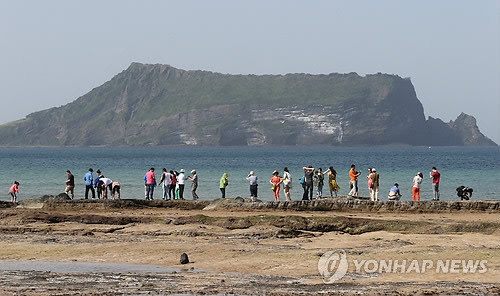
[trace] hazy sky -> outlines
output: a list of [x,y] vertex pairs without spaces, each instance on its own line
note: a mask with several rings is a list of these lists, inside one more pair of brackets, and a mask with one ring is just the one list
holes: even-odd
[[0,123],[20,119],[32,112],[68,103],[107,81],[134,62],[167,64],[184,69],[199,69],[225,73],[249,73],[260,74],[356,72],[361,75],[380,72],[410,77],[427,116],[438,117],[446,121],[453,120],[463,111],[476,117],[481,130],[496,142],[500,143],[500,80],[499,1],[422,0],[416,1],[389,0],[299,1],[233,1],[44,1],[0,0]]

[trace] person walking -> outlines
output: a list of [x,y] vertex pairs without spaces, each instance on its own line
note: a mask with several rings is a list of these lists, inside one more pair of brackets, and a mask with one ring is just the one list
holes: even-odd
[[412,195],[412,200],[415,201],[419,201],[420,199],[420,187],[423,180],[423,175],[421,172],[417,172],[416,176],[413,178]]
[[9,188],[8,193],[10,196],[11,194],[11,201],[12,203],[16,203],[17,201],[17,194],[19,191],[19,187],[20,183],[18,181],[14,181],[14,184]]
[[324,184],[324,173],[322,172],[322,168],[318,168],[318,169],[314,176],[317,182],[317,189],[316,198],[321,198],[322,196],[322,192]]
[[181,169],[177,178],[179,187],[179,191],[178,194],[180,200],[184,200],[183,196],[185,183],[185,178],[184,169]]
[[191,172],[192,176],[188,176],[188,178],[192,183],[191,189],[193,200],[198,200],[199,198],[196,192],[198,185],[198,176],[196,170],[192,169]]
[[430,178],[432,178],[432,186],[433,196],[432,200],[435,201],[439,201],[440,195],[439,188],[440,178],[440,174],[437,170],[436,167],[432,167],[432,169],[430,173]]
[[279,199],[280,185],[282,181],[282,179],[279,175],[279,172],[275,170],[272,175],[272,176],[269,181],[272,186],[272,189],[275,201],[278,201]]
[[290,190],[292,187],[292,178],[287,167],[285,167],[284,170],[283,179],[283,183],[284,187],[283,188],[286,200],[289,201],[291,201],[291,197]]
[[379,200],[378,195],[379,197],[379,175],[376,170],[376,168],[372,168],[371,181],[371,191],[370,200],[373,201],[377,201]]
[[156,181],[154,171],[155,170],[154,168],[150,168],[150,170],[145,174],[146,196],[146,200],[153,200],[153,197],[154,189]]
[[220,186],[219,186],[221,193],[221,198],[225,198],[226,194],[226,188],[228,185],[228,175],[227,173],[223,173],[222,177],[220,179]]
[[250,187],[250,195],[252,202],[255,202],[257,198],[258,188],[258,179],[256,175],[255,177],[254,171],[250,171],[246,179],[249,181]]
[[89,189],[92,193],[92,199],[95,199],[95,191],[93,185],[93,169],[91,168],[89,168],[88,172],[85,174],[84,179],[86,188],[85,189],[85,199],[89,199],[88,198]]
[[358,186],[358,182],[357,178],[359,177],[361,173],[357,171],[356,172],[356,167],[353,163],[349,172],[350,181],[349,184],[350,190],[348,194],[349,196],[354,197],[358,197],[359,195]]
[[307,166],[309,167],[303,167],[304,174],[305,180],[305,189],[303,197],[303,200],[312,200],[313,192],[313,177],[315,169],[311,166]]
[[335,197],[337,197],[337,192],[338,192],[340,188],[337,183],[336,178],[337,173],[336,173],[335,169],[331,166],[330,166],[326,173],[328,173],[328,181],[330,193],[331,197],[333,197],[333,192],[335,192]]
[[[74,199],[74,185],[75,187],[74,179],[74,175],[69,171],[71,170],[67,170],[67,179],[65,183],[66,184],[65,193],[72,199]],[[68,194],[71,193],[71,196]]]

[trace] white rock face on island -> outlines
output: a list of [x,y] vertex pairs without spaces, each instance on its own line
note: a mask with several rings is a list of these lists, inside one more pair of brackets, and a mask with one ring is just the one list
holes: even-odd
[[275,145],[285,146],[308,145],[484,145],[497,145],[479,131],[474,117],[462,113],[456,120],[448,123],[429,117],[426,121],[422,104],[418,99],[411,81],[398,76],[379,73],[362,77],[355,73],[318,75],[302,74],[270,75],[232,75],[203,71],[186,71],[167,65],[148,65],[133,63],[128,68],[105,83],[70,103],[63,106],[33,113],[23,119],[0,126],[0,146],[144,146],[173,145],[246,146]]

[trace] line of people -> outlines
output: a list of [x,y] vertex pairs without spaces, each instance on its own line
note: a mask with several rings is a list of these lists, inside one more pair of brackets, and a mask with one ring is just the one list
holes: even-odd
[[[316,169],[311,166],[302,167],[304,174],[298,181],[302,185],[303,191],[302,200],[313,200],[314,187],[317,187],[316,198],[322,198],[325,176],[328,175],[328,184],[330,192],[330,197],[336,197],[340,188],[337,182],[337,172],[331,165],[325,173],[321,168]],[[269,181],[273,194],[274,200],[279,201],[281,185],[287,201],[291,201],[292,177],[287,166],[283,170],[283,176],[281,176],[277,170],[273,171],[272,175]],[[371,201],[379,201],[380,181],[380,176],[377,172],[377,168],[368,168],[367,183]],[[349,191],[348,196],[353,197],[359,197],[358,179],[362,172],[356,171],[356,165],[352,164],[349,173]],[[438,201],[440,197],[439,188],[440,174],[434,166],[428,175],[432,180],[433,201]],[[423,181],[423,174],[419,171],[413,179],[412,190],[412,197],[413,201],[420,201],[420,186]],[[250,183],[250,195],[253,202],[257,197],[257,178],[252,170],[246,178]],[[398,183],[394,183],[389,192],[388,197],[389,200],[398,200],[402,197]],[[226,188],[228,185],[228,176],[225,172],[220,180],[221,197],[225,199]]]
[[[182,169],[178,172],[173,170],[168,171],[166,168],[163,168],[158,185],[162,187],[162,200],[172,200],[177,199],[184,200],[185,180],[191,180],[191,191],[193,200],[198,200],[199,198],[197,194],[198,182],[198,176],[196,170],[191,170],[191,176],[186,177],[184,169]],[[157,185],[156,177],[154,172],[155,168],[151,168],[144,176],[145,188],[145,200],[153,200],[154,189]]]
[[[337,172],[331,165],[324,173],[321,167],[316,170],[313,166],[303,167],[304,175],[298,180],[303,189],[302,200],[312,200],[314,188],[317,187],[316,198],[322,198],[325,176],[327,174],[330,197],[337,196],[340,187],[337,183]],[[191,176],[186,177],[183,169],[176,171],[163,168],[158,185],[162,186],[162,200],[168,200],[179,199],[184,201],[184,189],[186,180],[190,180],[193,200],[197,200],[198,176],[196,170],[191,170]],[[93,178],[93,169],[89,168],[83,179],[85,183],[85,199],[89,199],[89,190],[92,194],[92,198],[102,199],[107,199],[109,191],[113,200],[120,199],[120,183],[104,176],[99,168],[96,172],[98,177]],[[281,177],[276,169],[269,180],[274,199],[279,201],[280,195],[280,190],[282,186],[286,201],[291,201],[292,177],[286,166]],[[380,176],[375,168],[368,168],[367,181],[371,201],[379,201]],[[153,200],[154,189],[157,185],[154,167],[149,169],[144,176],[145,200]],[[349,172],[349,197],[359,197],[358,179],[362,172],[356,171],[356,167],[353,163]],[[434,166],[428,175],[432,180],[433,201],[439,200],[440,196],[439,188],[440,174]],[[417,172],[412,185],[412,198],[414,202],[420,200],[420,188],[423,181],[423,176],[422,172]],[[256,202],[258,190],[258,179],[253,170],[246,178],[249,183],[251,200]],[[67,176],[65,192],[70,198],[74,200],[74,190],[75,184],[74,177],[70,170],[66,170]],[[399,184],[395,183],[391,188],[388,196],[388,200],[399,200],[402,196],[399,188]],[[229,183],[227,173],[223,173],[219,183],[222,198],[226,198],[226,189]],[[19,190],[20,183],[16,180],[7,193],[11,196],[11,202],[17,202],[17,194]]]

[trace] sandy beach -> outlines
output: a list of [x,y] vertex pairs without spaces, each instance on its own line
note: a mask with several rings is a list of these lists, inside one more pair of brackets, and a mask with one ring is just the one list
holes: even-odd
[[[72,262],[77,270],[78,264],[86,262],[107,263],[152,264],[173,268],[172,272],[129,272],[125,269],[112,272],[86,272],[15,270],[1,270],[1,295],[126,295],[211,294],[232,293],[246,295],[310,295],[327,294],[350,295],[464,295],[471,292],[480,295],[498,295],[500,291],[500,241],[499,202],[469,204],[465,207],[448,204],[411,207],[407,205],[394,209],[394,203],[386,203],[383,208],[318,211],[294,204],[295,211],[272,203],[255,210],[233,200],[210,202],[173,202],[139,203],[130,201],[27,202],[16,208],[4,204],[0,212],[0,261],[19,262]],[[438,260],[485,260],[487,270],[482,272],[450,272],[436,271],[435,265],[424,272],[369,272],[356,270],[355,260],[378,262],[382,260],[416,261],[429,260],[435,264]],[[330,284],[325,283],[318,270],[318,261],[325,252],[341,249],[346,252],[349,266],[344,277]],[[189,255],[190,264],[181,265],[178,259],[183,252]],[[359,207],[374,204],[366,201],[359,201]]]

